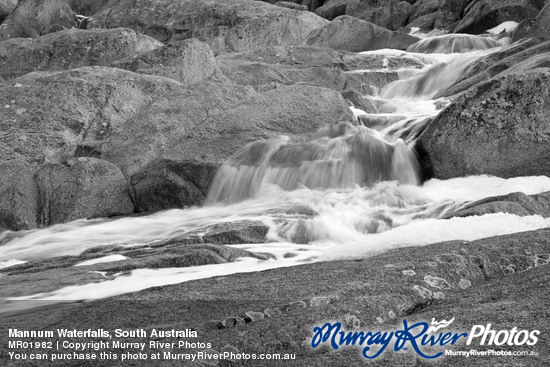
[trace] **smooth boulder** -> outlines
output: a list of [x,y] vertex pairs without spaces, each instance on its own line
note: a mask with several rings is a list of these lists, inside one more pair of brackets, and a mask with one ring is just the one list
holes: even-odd
[[33,71],[58,70],[66,70],[85,66],[106,65],[116,60],[136,55],[140,53],[153,50],[162,46],[160,42],[150,37],[138,33],[130,29],[117,28],[106,30],[87,30],[73,29],[57,32],[33,39],[25,38],[13,38],[0,42],[0,79],[9,80]]
[[325,25],[328,21],[310,12],[298,11],[253,0],[169,0],[162,2],[151,0],[140,1],[134,0],[111,0],[94,17],[89,26],[96,28],[129,27],[164,42],[170,41],[174,42],[189,38],[196,38],[209,44],[215,52],[240,51],[271,45],[300,45],[312,31]]
[[222,75],[212,51],[208,45],[195,39],[188,39],[174,44],[170,44],[116,61],[111,66],[127,70],[138,73],[154,75],[166,77],[176,80],[186,85],[195,84],[212,78],[223,79]]
[[544,4],[543,0],[481,0],[472,2],[466,7],[463,17],[454,30],[455,33],[461,33],[480,34],[491,28],[495,27],[504,22],[509,21],[521,22],[522,20],[536,17]]
[[549,96],[550,92],[550,69],[545,67],[505,73],[471,88],[457,97],[450,105],[439,114],[423,133],[420,139],[420,145],[426,151],[431,163],[435,177],[444,179],[479,174],[488,174],[505,177],[540,175],[550,175],[550,121],[547,116],[550,112]]
[[516,29],[513,34],[513,41],[519,40],[523,38],[533,37],[539,39],[544,39],[546,40],[550,38],[550,4],[548,1],[543,9],[537,14],[536,18],[532,19],[526,19],[521,22]]
[[321,47],[327,47],[335,49],[354,52],[367,51],[389,48],[404,50],[419,40],[418,38],[399,32],[394,32],[369,22],[349,16],[345,15],[336,18],[329,24],[324,27],[312,32],[306,41],[306,45]]

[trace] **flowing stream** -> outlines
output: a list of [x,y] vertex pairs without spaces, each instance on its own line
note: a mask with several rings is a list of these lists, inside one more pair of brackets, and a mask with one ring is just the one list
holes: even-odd
[[[550,221],[539,216],[520,217],[508,214],[493,214],[476,217],[440,219],[447,213],[475,200],[520,191],[530,195],[550,190],[550,178],[542,176],[505,179],[487,176],[474,176],[445,180],[432,179],[420,186],[419,167],[411,147],[424,125],[451,101],[433,99],[437,92],[450,86],[475,60],[505,44],[505,40],[459,35],[441,35],[425,38],[408,51],[384,50],[363,53],[415,59],[421,62],[424,68],[399,68],[400,79],[381,88],[371,99],[378,113],[370,113],[351,107],[359,123],[335,123],[320,130],[315,140],[304,143],[293,143],[283,136],[278,139],[256,142],[244,148],[221,167],[217,174],[205,205],[181,210],[170,210],[147,216],[116,219],[80,220],[39,230],[0,233],[0,267],[11,266],[24,261],[62,255],[77,255],[88,248],[112,244],[139,246],[198,230],[217,223],[247,220],[258,220],[269,226],[268,243],[233,246],[254,252],[271,253],[274,258],[269,260],[243,258],[233,263],[184,268],[140,269],[106,282],[67,287],[53,292],[20,298],[51,300],[98,298],[140,290],[150,287],[221,275],[297,265],[310,262],[372,255],[392,248],[423,245],[453,239],[473,240],[486,237],[547,227]],[[112,255],[98,261],[118,261],[125,257]]]

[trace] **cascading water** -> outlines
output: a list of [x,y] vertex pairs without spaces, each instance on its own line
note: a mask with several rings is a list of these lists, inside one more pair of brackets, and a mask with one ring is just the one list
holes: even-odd
[[[378,93],[366,97],[378,108],[376,113],[368,113],[352,107],[358,121],[332,124],[321,129],[313,140],[306,142],[293,142],[285,137],[250,144],[225,163],[217,173],[205,207],[168,211],[144,217],[109,220],[82,220],[34,231],[0,233],[0,266],[11,266],[21,261],[52,256],[77,254],[90,247],[112,244],[138,246],[173,237],[217,223],[249,219],[260,220],[270,227],[267,244],[235,246],[253,251],[273,253],[275,260],[246,260],[247,271],[294,265],[309,261],[333,259],[369,254],[400,246],[414,246],[452,239],[473,239],[549,226],[549,221],[537,216],[521,217],[505,214],[494,214],[474,218],[438,219],[469,201],[516,191],[532,194],[550,190],[550,177],[503,179],[484,176],[461,178],[445,181],[431,180],[420,186],[417,162],[411,147],[423,126],[450,101],[432,99],[437,92],[450,86],[470,64],[505,41],[473,36],[440,35],[425,38],[407,52],[384,50],[361,53],[366,57],[372,54],[413,59],[425,66],[421,68],[411,67],[399,70],[400,79],[383,87]],[[74,299],[89,293],[99,297],[138,290],[150,286],[174,283],[204,277],[245,271],[240,262],[231,264],[215,265],[186,271],[170,269],[134,272],[128,277],[54,292],[41,298]]]

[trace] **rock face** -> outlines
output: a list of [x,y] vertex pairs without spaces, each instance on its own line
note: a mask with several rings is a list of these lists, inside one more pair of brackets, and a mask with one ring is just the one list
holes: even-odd
[[404,50],[409,46],[418,41],[418,38],[410,36],[400,32],[393,32],[371,23],[345,15],[336,18],[329,24],[322,28],[312,32],[306,41],[307,45],[322,47],[328,47],[339,50],[343,50],[355,52],[374,50],[385,48],[391,48]]
[[215,52],[240,51],[271,45],[290,45],[301,44],[312,31],[326,25],[328,21],[310,12],[297,11],[261,2],[249,0],[172,0],[161,2],[150,0],[143,1],[131,0],[112,0],[95,16],[90,26],[103,28],[128,27],[153,37],[163,42],[192,38],[196,38],[209,44]]
[[14,10],[17,5],[18,1],[16,0],[0,0],[0,23],[2,23],[7,16]]
[[35,71],[51,70],[50,71],[73,69],[84,66],[105,65],[117,60],[161,47],[162,43],[150,37],[137,33],[133,30],[120,28],[107,30],[78,30],[74,29],[62,31],[33,39],[11,39],[0,42],[0,78],[7,80]]
[[30,164],[51,163],[60,163],[73,156],[99,156],[101,151],[90,142],[103,142],[119,124],[128,119],[161,95],[169,91],[182,88],[181,83],[165,78],[137,74],[122,70],[102,67],[88,67],[69,71],[32,73],[1,84],[0,99],[8,102],[0,111],[0,130],[12,137],[3,147],[2,162],[17,160]]
[[21,0],[17,3],[17,7],[11,12],[0,26],[0,41],[7,38],[30,37],[34,38],[42,35],[69,28],[75,26],[74,17],[74,13],[67,2],[50,2],[47,0]]
[[62,164],[51,164],[43,166],[36,174],[36,179],[40,195],[40,205],[39,220],[42,225],[50,225],[82,218],[106,217],[118,215],[125,215],[133,213],[134,206],[130,198],[126,181],[119,168],[108,162],[93,158],[73,158]]
[[456,33],[464,33],[479,34],[500,24],[506,21],[512,21],[521,22],[522,20],[536,17],[544,4],[543,0],[479,0],[471,2],[465,10],[465,14],[462,20],[459,22],[454,31]]
[[445,218],[461,217],[476,216],[494,213],[506,213],[515,214],[521,216],[536,215],[540,215],[544,217],[550,217],[550,192],[543,193],[535,195],[527,195],[521,192],[517,192],[511,194],[487,198],[469,204],[454,212],[447,214]]
[[34,177],[36,168],[22,163],[13,162],[9,163],[0,164],[0,203],[0,228],[16,230],[22,230],[36,228],[38,225],[38,187],[35,182]]
[[208,45],[195,39],[191,39],[181,41],[176,44],[170,44],[152,50],[148,50],[140,54],[131,56],[113,63],[112,66],[139,73],[162,76],[176,80],[186,85],[195,84],[214,77],[223,78],[217,64],[212,51]]
[[514,32],[513,37],[513,42],[523,38],[532,37],[547,39],[550,37],[550,3],[546,2],[546,4],[542,10],[538,14],[535,19],[526,19],[521,22],[518,26]]
[[98,12],[109,0],[68,0],[71,7],[76,14],[87,16],[92,16]]
[[331,20],[339,16],[346,14],[346,9],[349,2],[348,0],[328,0],[321,6],[315,9],[315,13],[320,16],[326,19]]
[[550,70],[546,68],[536,68],[528,71],[520,70],[516,73],[510,71],[473,87],[455,99],[427,128],[421,137],[421,144],[427,152],[433,165],[435,177],[442,178],[456,177],[474,174],[490,174],[503,177],[507,177],[550,174],[550,122],[547,117],[549,113],[548,97],[550,92]]

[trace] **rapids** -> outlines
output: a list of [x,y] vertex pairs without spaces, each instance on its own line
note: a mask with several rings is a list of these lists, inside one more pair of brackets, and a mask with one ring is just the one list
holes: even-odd
[[[105,245],[141,246],[204,228],[215,223],[257,219],[269,226],[268,243],[234,246],[254,252],[272,253],[271,260],[243,259],[227,264],[153,270],[139,269],[110,281],[66,288],[21,299],[77,299],[105,297],[151,287],[214,276],[292,266],[314,261],[324,261],[375,254],[395,247],[418,246],[453,239],[473,240],[485,237],[547,227],[550,221],[539,216],[522,217],[506,214],[493,214],[480,217],[440,219],[447,213],[475,200],[520,191],[530,194],[550,191],[550,178],[541,176],[504,179],[487,176],[473,176],[442,181],[433,179],[421,184],[418,165],[412,146],[422,128],[448,104],[450,100],[432,100],[438,91],[448,87],[476,60],[507,43],[504,39],[461,35],[438,35],[426,37],[407,51],[383,50],[360,53],[419,59],[424,67],[399,69],[400,79],[367,96],[379,107],[378,113],[368,113],[351,106],[357,120],[353,122],[337,122],[320,130],[312,141],[294,142],[285,137],[252,143],[227,161],[218,171],[204,206],[161,212],[146,216],[115,219],[79,220],[38,230],[0,233],[0,268],[35,259],[65,255],[77,255],[88,248]],[[123,256],[114,254],[94,262],[124,260]],[[303,215],[304,208],[317,215]]]

